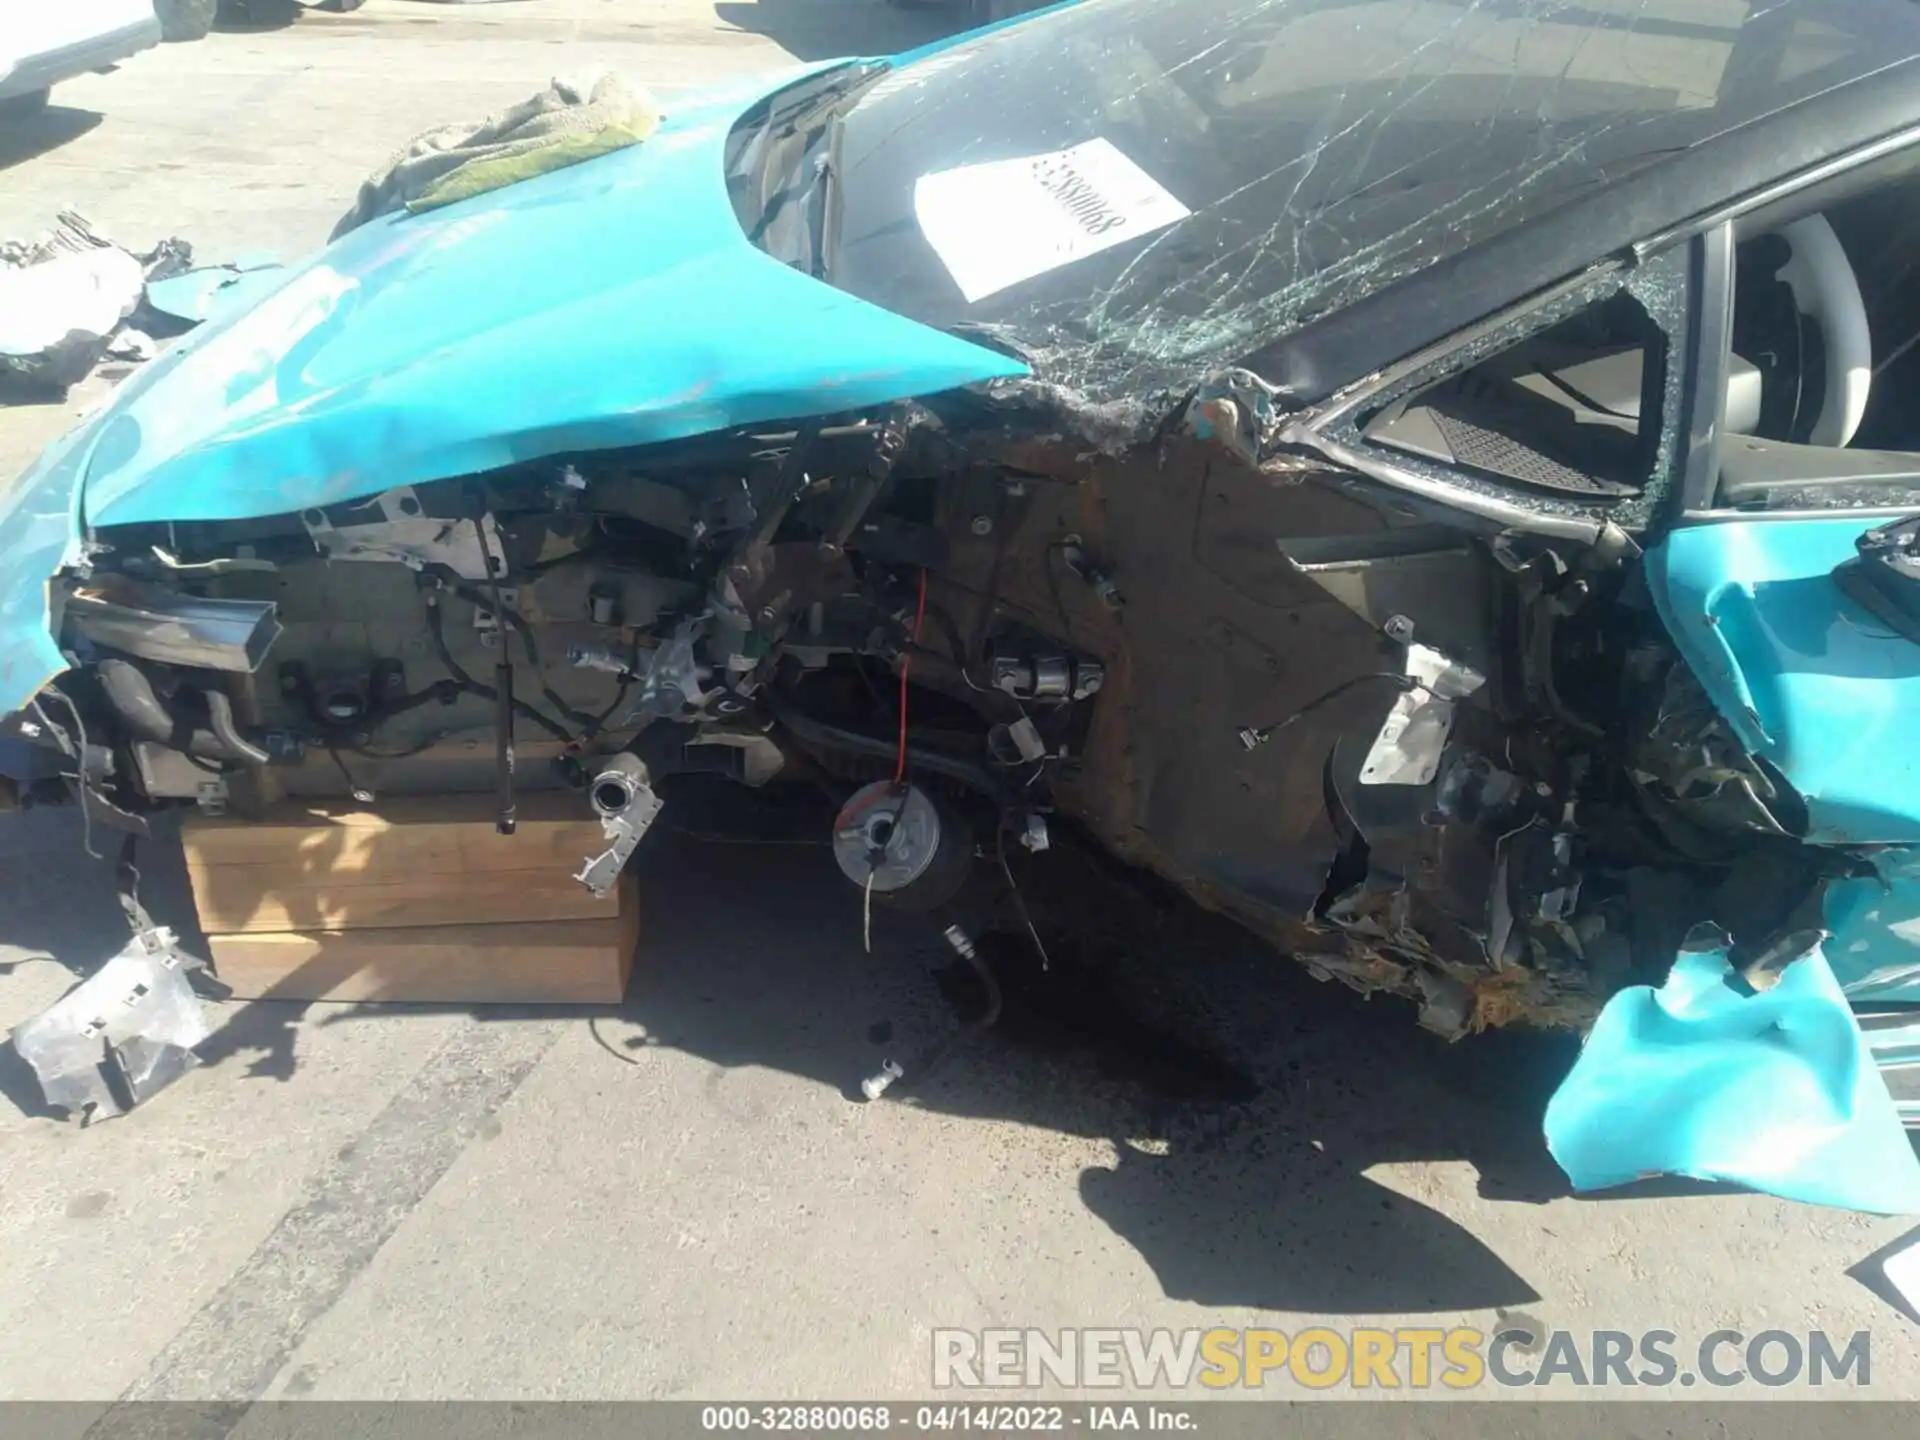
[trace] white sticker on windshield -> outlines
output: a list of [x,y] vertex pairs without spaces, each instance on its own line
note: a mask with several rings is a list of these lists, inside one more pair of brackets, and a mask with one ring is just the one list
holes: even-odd
[[1158,230],[1190,215],[1190,210],[1109,141],[1098,138],[1064,150],[926,174],[915,183],[915,214],[926,238],[970,303],[1072,262]]

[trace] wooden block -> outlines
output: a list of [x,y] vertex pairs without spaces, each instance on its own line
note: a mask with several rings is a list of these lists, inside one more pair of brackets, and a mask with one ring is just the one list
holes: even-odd
[[516,834],[502,837],[494,829],[492,797],[484,795],[398,797],[371,811],[331,802],[296,801],[269,807],[260,818],[190,816],[183,826],[183,848],[203,931],[218,934],[614,919],[614,900],[595,896],[572,878],[586,858],[605,848],[600,825],[576,794],[536,792],[523,796]]
[[638,939],[639,916],[636,889],[630,876],[621,883],[619,916],[599,919],[499,925],[458,925],[360,929],[343,932],[288,932],[214,935],[208,938],[216,973],[238,998],[338,1002],[616,1004],[625,996]]

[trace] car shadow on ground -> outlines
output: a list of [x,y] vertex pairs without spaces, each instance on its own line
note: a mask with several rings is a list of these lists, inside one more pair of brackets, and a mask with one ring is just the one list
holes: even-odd
[[[643,941],[628,1000],[619,1008],[443,1007],[492,1021],[574,1014],[615,1061],[644,1065],[648,1049],[668,1047],[725,1067],[763,1066],[802,1076],[858,1103],[858,1082],[892,1057],[909,1073],[883,1101],[1112,1141],[1118,1163],[1087,1168],[1078,1185],[1086,1207],[1148,1260],[1167,1296],[1202,1303],[1333,1314],[1417,1313],[1518,1306],[1538,1298],[1530,1283],[1459,1223],[1367,1172],[1407,1162],[1463,1161],[1477,1171],[1479,1198],[1533,1204],[1568,1193],[1539,1136],[1540,1113],[1575,1052],[1572,1037],[1504,1032],[1450,1044],[1417,1029],[1411,1005],[1319,983],[1260,941],[1152,882],[1141,883],[1073,844],[1012,862],[1049,952],[1045,970],[1027,936],[982,927],[981,951],[1005,998],[1000,1022],[929,1071],[925,1061],[983,1008],[985,990],[927,921],[876,911],[871,954],[862,947],[860,894],[833,865],[823,816],[806,802],[741,813],[738,790],[677,794],[639,857]],[[108,865],[71,880],[79,826],[67,814],[30,817],[38,830],[12,901],[0,905],[0,936],[91,969],[124,941]],[[210,1068],[239,1067],[246,1080],[294,1080],[302,1026],[378,1022],[390,1007],[230,1002],[201,1053]],[[200,945],[177,848],[164,833],[144,850],[142,896],[156,917]],[[29,1114],[44,1114],[32,1076],[8,1049],[0,1085]],[[31,897],[62,893],[57,911]]]
[[967,28],[949,6],[896,6],[884,0],[718,0],[713,10],[720,21],[746,31],[765,35],[802,62],[854,55],[887,55],[914,48]]
[[0,118],[0,171],[23,163],[72,142],[100,125],[104,117],[99,112],[54,103],[35,114],[15,119]]
[[[1419,1032],[1410,1006],[1319,984],[1257,939],[1154,885],[1130,885],[1088,854],[1068,846],[1014,863],[1048,952],[1045,970],[1030,939],[1008,927],[984,935],[979,948],[1004,997],[999,1022],[927,1075],[924,1061],[985,1007],[985,990],[926,922],[876,915],[874,955],[862,954],[859,893],[841,877],[823,845],[746,846],[679,835],[642,870],[643,913],[654,948],[624,1013],[647,1038],[725,1065],[779,1066],[847,1092],[890,1057],[908,1070],[884,1101],[1113,1141],[1118,1164],[1086,1169],[1079,1188],[1086,1207],[1144,1256],[1168,1296],[1203,1303],[1337,1314],[1447,1311],[1517,1305],[1538,1298],[1526,1280],[1454,1220],[1364,1174],[1372,1166],[1417,1160],[1467,1160],[1481,1172],[1483,1194],[1538,1201],[1567,1191],[1539,1139],[1538,1116],[1572,1049],[1561,1037],[1494,1037],[1478,1052]],[[665,896],[714,895],[707,906],[660,905]],[[790,936],[813,936],[799,964]]]
[[303,13],[303,7],[294,0],[223,0],[213,26],[217,31],[237,33],[257,33],[284,29],[296,23]]

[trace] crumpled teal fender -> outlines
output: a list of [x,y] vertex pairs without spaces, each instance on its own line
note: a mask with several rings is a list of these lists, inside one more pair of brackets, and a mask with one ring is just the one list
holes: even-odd
[[0,495],[0,715],[17,709],[62,665],[48,631],[47,583],[75,555],[76,518],[92,529],[145,522],[233,520],[288,513],[575,450],[638,446],[747,425],[855,410],[1028,372],[1020,361],[873,306],[775,260],[748,242],[727,194],[723,148],[733,121],[752,102],[795,76],[671,116],[649,141],[422,215],[390,215],[361,226],[294,268],[252,305],[220,312],[123,385],[106,407]]
[[1835,567],[1855,556],[1854,540],[1873,523],[1856,515],[1813,518],[1741,521],[1698,525],[1674,531],[1644,557],[1646,579],[1661,620],[1715,706],[1750,752],[1772,764],[1807,802],[1810,842],[1829,844],[1920,843],[1920,650],[1847,598],[1830,577]]
[[1740,980],[1723,949],[1684,951],[1661,987],[1630,986],[1605,1004],[1572,1071],[1549,1102],[1544,1123],[1549,1149],[1578,1191],[1602,1189],[1658,1173],[1732,1182],[1790,1199],[1877,1213],[1920,1212],[1920,1164],[1846,997],[1819,947],[1787,966],[1772,988],[1755,993]]
[[34,468],[0,492],[0,716],[22,708],[41,687],[67,667],[52,632],[49,582],[55,573],[78,562],[82,552],[79,521],[79,472],[85,458],[84,429],[73,430],[49,447]]
[[1731,1181],[1789,1198],[1885,1213],[1920,1211],[1920,1167],[1881,1069],[1891,1054],[1883,1035],[1878,1064],[1853,1005],[1920,997],[1920,840],[1920,649],[1853,603],[1830,578],[1870,522],[1840,513],[1829,517],[1735,521],[1680,528],[1648,551],[1644,563],[1649,592],[1677,648],[1743,746],[1776,769],[1807,803],[1809,843],[1869,848],[1878,877],[1830,881],[1824,903],[1829,939],[1788,966],[1773,989],[1754,994],[1734,973],[1723,950],[1683,952],[1662,988],[1630,987],[1606,1003],[1573,1071],[1548,1104],[1548,1145],[1578,1190],[1605,1188],[1654,1172]]

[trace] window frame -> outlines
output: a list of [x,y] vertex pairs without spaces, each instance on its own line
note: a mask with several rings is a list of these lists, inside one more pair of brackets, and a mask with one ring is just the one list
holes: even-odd
[[[1610,257],[1501,309],[1390,366],[1296,418],[1281,429],[1280,443],[1305,444],[1338,464],[1408,494],[1412,502],[1433,504],[1480,519],[1491,529],[1508,529],[1593,543],[1609,529],[1649,527],[1682,485],[1690,454],[1681,452],[1681,438],[1689,433],[1687,407],[1694,364],[1698,283],[1697,242],[1678,236],[1656,254]],[[1633,288],[1635,281],[1663,266],[1675,266],[1686,293],[1665,315],[1637,296],[1667,339],[1667,393],[1659,412],[1661,462],[1640,496],[1599,503],[1543,494],[1536,497],[1518,482],[1469,481],[1461,468],[1397,452],[1365,440],[1359,416],[1447,378],[1544,332],[1581,309]]]
[[[1859,517],[1864,527],[1917,513],[1915,506],[1827,507],[1815,509],[1739,509],[1716,504],[1724,436],[1726,381],[1730,366],[1734,287],[1734,251],[1741,234],[1771,228],[1873,188],[1881,166],[1889,170],[1920,157],[1920,126],[1909,126],[1759,190],[1707,214],[1683,229],[1644,242],[1650,250],[1685,234],[1699,244],[1702,261],[1696,297],[1693,353],[1689,356],[1686,383],[1693,400],[1686,439],[1686,460],[1673,517],[1674,526]],[[1716,397],[1712,407],[1698,404],[1701,396]]]

